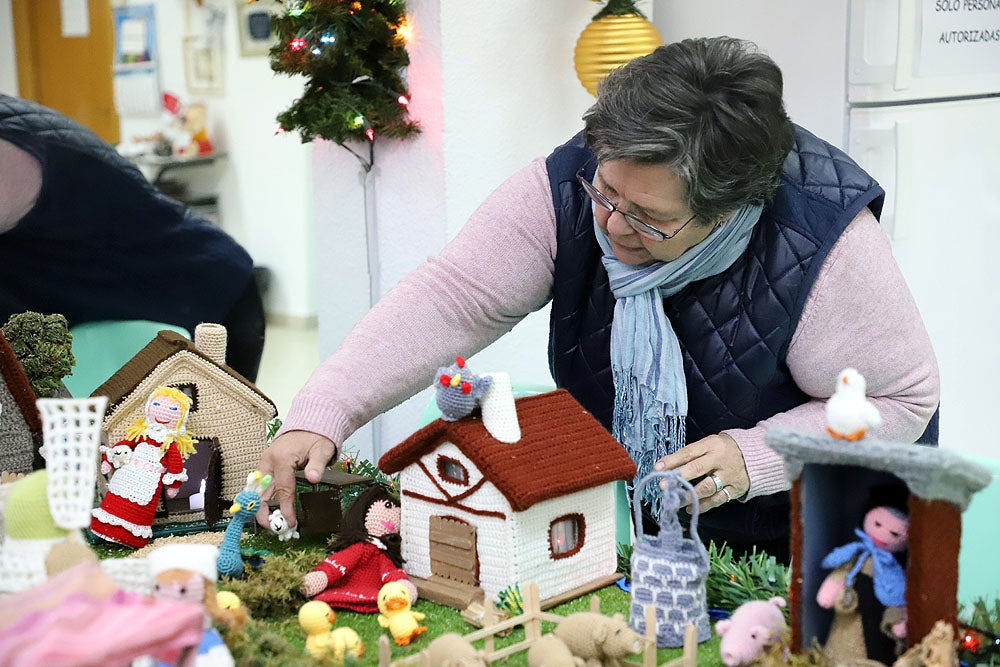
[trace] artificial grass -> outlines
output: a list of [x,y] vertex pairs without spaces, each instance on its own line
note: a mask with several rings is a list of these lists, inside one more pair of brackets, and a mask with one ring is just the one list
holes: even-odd
[[[326,541],[308,538],[282,543],[263,530],[243,535],[241,545],[247,566],[244,578],[239,580],[222,579],[218,584],[219,590],[231,590],[240,597],[253,619],[243,631],[223,633],[239,667],[307,667],[326,663],[311,658],[305,651],[305,636],[297,621],[297,609],[308,600],[296,591],[300,579],[327,555]],[[400,647],[390,642],[393,661],[412,656],[425,649],[433,638],[451,631],[464,636],[478,629],[464,621],[458,610],[419,599],[413,609],[427,615],[423,622],[430,629],[410,646]],[[360,635],[366,647],[365,654],[353,664],[360,666],[378,665],[378,638],[389,633],[378,625],[377,615],[336,610],[337,617],[333,627],[351,627]],[[616,586],[610,586],[597,592],[602,613],[609,616],[618,613],[628,618],[630,595]],[[697,665],[711,667],[722,667],[718,648],[720,639],[713,634],[712,639],[699,645]],[[587,595],[555,607],[549,611],[563,616],[580,611],[589,611],[591,595]],[[132,553],[130,549],[101,544],[94,546],[101,557],[123,557]],[[497,637],[494,645],[498,648],[524,640],[524,627],[519,627],[506,637]],[[527,665],[527,651],[522,651],[497,663],[514,667]],[[658,664],[681,656],[682,648],[658,650]],[[543,621],[543,632],[550,632],[554,625]]]

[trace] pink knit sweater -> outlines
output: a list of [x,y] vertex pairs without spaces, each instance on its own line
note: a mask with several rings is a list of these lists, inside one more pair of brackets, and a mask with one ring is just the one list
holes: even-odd
[[[544,160],[538,159],[500,185],[473,215],[458,235],[438,254],[400,281],[357,325],[334,354],[322,363],[294,400],[281,429],[316,432],[340,443],[366,422],[430,385],[437,367],[447,365],[457,353],[469,357],[502,336],[529,313],[543,307],[551,298],[556,248],[555,218]],[[780,458],[764,444],[765,429],[774,425],[816,432],[825,427],[824,400],[832,394],[837,375],[844,367],[856,367],[866,378],[868,392],[883,417],[879,438],[912,442],[921,434],[939,399],[939,378],[935,357],[919,312],[892,255],[890,241],[866,208],[852,221],[824,263],[806,303],[787,354],[787,363],[797,385],[815,400],[767,419],[751,428],[726,431],[741,447],[751,484],[747,499],[788,488]],[[361,384],[349,380],[363,375],[369,380]]]

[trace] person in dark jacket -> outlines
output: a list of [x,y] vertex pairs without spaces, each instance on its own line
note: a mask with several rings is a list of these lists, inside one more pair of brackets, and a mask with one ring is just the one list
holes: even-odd
[[[322,365],[296,397],[277,438],[261,459],[261,469],[272,474],[283,514],[292,516],[293,469],[301,466],[314,481],[348,435],[371,418],[428,385],[436,368],[458,353],[468,357],[505,333],[527,314],[551,302],[549,357],[551,376],[609,429],[637,463],[638,479],[653,469],[676,469],[693,482],[702,514],[700,537],[726,542],[738,552],[758,547],[786,558],[789,527],[787,483],[779,457],[764,444],[764,430],[774,425],[821,432],[825,424],[823,406],[843,368],[854,367],[867,378],[869,395],[884,418],[879,437],[914,442],[928,426],[939,402],[938,370],[929,338],[877,220],[884,194],[879,185],[844,153],[791,122],[783,106],[781,69],[750,42],[729,38],[689,39],[659,48],[611,73],[599,87],[597,102],[584,114],[584,131],[518,173],[494,191],[451,243],[387,294]],[[647,485],[646,516],[653,519],[659,503],[655,485]],[[442,496],[441,502],[460,514],[459,502]]]
[[199,322],[220,322],[228,329],[227,364],[252,382],[256,378],[264,343],[265,318],[250,256],[229,234],[156,190],[132,164],[91,131],[58,112],[19,98],[0,94],[0,324],[12,314],[29,310],[63,314],[71,325],[104,320],[149,320],[183,327],[192,333]]

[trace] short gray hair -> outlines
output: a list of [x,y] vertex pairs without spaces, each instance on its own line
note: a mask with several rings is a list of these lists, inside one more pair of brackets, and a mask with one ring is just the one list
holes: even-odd
[[713,224],[730,212],[746,204],[767,202],[775,192],[785,158],[792,147],[794,128],[783,107],[783,78],[778,65],[751,42],[728,37],[690,39],[660,47],[648,55],[636,59],[612,72],[599,84],[597,102],[584,114],[586,142],[599,161],[622,160],[645,164],[665,164],[686,182],[686,203],[701,224]]

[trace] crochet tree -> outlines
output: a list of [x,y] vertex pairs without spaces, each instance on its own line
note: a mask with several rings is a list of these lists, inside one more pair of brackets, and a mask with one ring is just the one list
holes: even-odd
[[[285,13],[273,17],[273,26],[279,40],[270,53],[271,68],[276,72],[305,76],[307,80],[302,95],[277,117],[283,131],[298,131],[304,143],[319,138],[335,142],[353,153],[368,171],[373,163],[373,147],[376,136],[403,138],[419,132],[417,124],[408,117],[409,92],[401,71],[410,63],[406,47],[407,24],[404,0],[284,0]],[[369,146],[367,160],[348,146],[349,141]]]
[[62,385],[62,378],[71,373],[75,360],[72,350],[72,338],[66,318],[60,314],[45,315],[31,311],[11,315],[2,328],[3,334],[10,344],[28,379],[35,396],[39,398],[55,396]]

